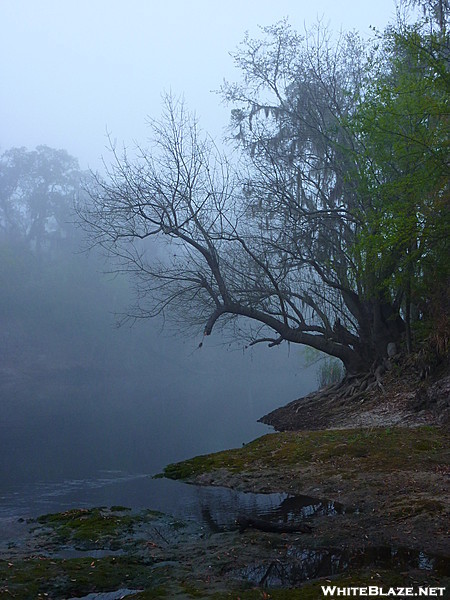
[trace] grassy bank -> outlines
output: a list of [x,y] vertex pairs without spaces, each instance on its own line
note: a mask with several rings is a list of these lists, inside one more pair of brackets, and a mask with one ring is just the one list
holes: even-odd
[[[266,435],[238,449],[198,457],[165,467],[164,476],[203,484],[226,485],[249,491],[273,491],[308,494],[340,502],[351,509],[331,515],[319,514],[307,518],[312,530],[310,534],[284,533],[250,530],[207,531],[202,524],[180,522],[169,516],[147,511],[136,514],[122,507],[81,509],[41,517],[28,523],[28,537],[10,541],[0,552],[0,599],[63,599],[116,590],[134,590],[127,598],[138,600],[161,598],[200,598],[254,600],[314,600],[323,598],[321,585],[352,586],[450,586],[448,527],[450,516],[448,479],[449,465],[449,434],[437,427],[385,428],[291,432]],[[305,568],[315,575],[304,577],[300,572]]]
[[337,469],[343,474],[356,474],[362,471],[369,472],[392,472],[398,470],[432,469],[444,463],[448,464],[450,455],[449,446],[450,436],[442,429],[435,427],[401,428],[384,428],[288,432],[268,434],[240,448],[197,457],[181,462],[169,465],[164,469],[163,476],[174,479],[190,479],[223,468],[234,474],[277,469],[303,469],[313,465],[328,470],[332,473]]

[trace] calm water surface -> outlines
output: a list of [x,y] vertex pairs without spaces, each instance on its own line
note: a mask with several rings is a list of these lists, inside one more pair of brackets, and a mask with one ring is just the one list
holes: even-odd
[[[283,349],[257,349],[252,353],[226,352],[221,348],[213,348],[204,353],[180,352],[172,356],[170,343],[155,350],[154,357],[145,368],[120,374],[105,371],[90,373],[76,369],[51,377],[25,378],[1,387],[0,448],[0,517],[35,515],[73,507],[120,504],[134,508],[150,508],[194,518],[200,514],[205,503],[217,505],[217,512],[225,497],[228,508],[234,503],[252,503],[252,497],[214,491],[206,503],[205,491],[177,482],[150,478],[167,464],[196,455],[239,446],[271,430],[256,421],[263,414],[308,392],[315,387],[314,373],[301,370],[299,355]],[[281,502],[278,497],[267,499],[277,505]]]

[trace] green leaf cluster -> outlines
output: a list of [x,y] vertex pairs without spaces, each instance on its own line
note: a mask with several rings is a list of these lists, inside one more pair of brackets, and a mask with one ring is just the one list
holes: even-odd
[[368,296],[383,293],[388,299],[403,298],[403,304],[412,303],[424,310],[430,299],[430,286],[446,286],[449,274],[448,240],[450,232],[449,207],[449,103],[450,79],[448,38],[444,33],[426,30],[421,23],[411,26],[402,24],[389,28],[379,37],[377,46],[368,63],[365,92],[348,123],[357,141],[354,151],[355,176],[365,211],[353,250],[354,258],[364,279]]

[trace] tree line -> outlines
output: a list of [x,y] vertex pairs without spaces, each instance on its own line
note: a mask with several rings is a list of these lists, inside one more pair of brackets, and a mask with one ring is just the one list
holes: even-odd
[[[446,2],[422,3],[426,13],[412,24],[400,19],[367,42],[354,33],[343,34],[336,41],[321,25],[300,36],[286,21],[262,29],[259,39],[246,37],[233,57],[241,80],[224,84],[220,94],[232,107],[229,133],[234,152],[228,156],[202,131],[195,117],[177,99],[166,97],[162,119],[151,121],[152,140],[149,149],[139,149],[138,158],[117,155],[106,177],[97,177],[89,203],[80,212],[94,243],[103,247],[116,261],[116,267],[135,276],[137,303],[129,313],[134,319],[163,313],[202,329],[207,336],[219,325],[230,325],[247,336],[250,344],[264,342],[274,346],[286,341],[306,345],[341,360],[349,374],[372,370],[386,358],[389,343],[411,352],[417,325],[438,321],[445,347],[449,332],[446,316],[448,284],[448,97],[450,78]],[[153,237],[167,244],[158,261],[151,250]]]
[[[134,277],[135,303],[127,313],[132,320],[160,315],[208,335],[218,327],[230,328],[233,335],[245,336],[248,344],[297,342],[341,360],[348,375],[372,372],[387,358],[388,348],[410,352],[427,334],[440,354],[448,351],[449,211],[449,167],[448,102],[450,85],[448,19],[448,2],[415,2],[425,9],[413,24],[399,16],[396,22],[366,41],[353,32],[336,38],[320,25],[300,35],[285,21],[261,29],[260,38],[246,36],[233,58],[241,78],[236,82],[225,82],[220,93],[231,109],[228,143],[223,150],[201,128],[195,116],[176,98],[166,96],[162,118],[151,121],[151,144],[137,149],[135,156],[117,153],[106,174],[91,176],[76,211],[92,245],[105,249],[114,269]],[[43,174],[33,193],[33,203],[25,203],[27,180],[16,186],[13,165],[22,152],[16,149],[2,156],[0,224],[3,232],[21,232],[39,253],[53,234],[64,235],[58,197],[74,185],[71,176],[51,187]],[[69,156],[57,157],[66,174],[77,172]],[[32,160],[47,152],[40,148]]]
[[14,382],[29,386],[44,373],[49,377],[64,372],[68,382],[72,380],[67,371],[98,369],[118,370],[123,364],[139,363],[135,355],[146,356],[145,349],[136,349],[137,335],[131,343],[125,333],[114,329],[111,314],[125,305],[129,300],[127,282],[104,275],[104,261],[94,252],[87,256],[82,252],[83,236],[78,226],[74,206],[85,195],[84,188],[89,182],[90,174],[81,170],[77,160],[66,151],[42,145],[34,149],[12,148],[0,154],[0,345],[2,349],[2,360],[0,366],[0,386]]

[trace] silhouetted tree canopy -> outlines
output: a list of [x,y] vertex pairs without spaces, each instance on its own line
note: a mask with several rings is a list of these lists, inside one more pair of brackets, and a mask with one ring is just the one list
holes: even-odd
[[[423,288],[428,273],[433,273],[445,288],[448,275],[448,131],[449,51],[445,28],[432,29],[428,16],[412,26],[400,22],[369,42],[362,42],[356,34],[343,35],[336,41],[320,26],[300,36],[285,21],[263,29],[260,39],[246,38],[233,58],[242,76],[238,83],[225,83],[221,95],[233,106],[230,130],[237,151],[228,159],[200,129],[196,120],[181,103],[167,96],[162,119],[152,121],[150,149],[140,149],[138,158],[117,155],[106,177],[97,177],[90,202],[79,210],[93,243],[103,246],[116,260],[116,267],[135,276],[137,303],[129,315],[135,319],[163,313],[210,334],[214,327],[245,317],[249,324],[244,330],[251,344],[264,341],[274,346],[285,341],[304,344],[342,360],[349,374],[369,370],[384,361],[389,343],[411,347],[411,323],[425,318],[428,292]],[[164,250],[152,243],[154,238],[165,241]]]

